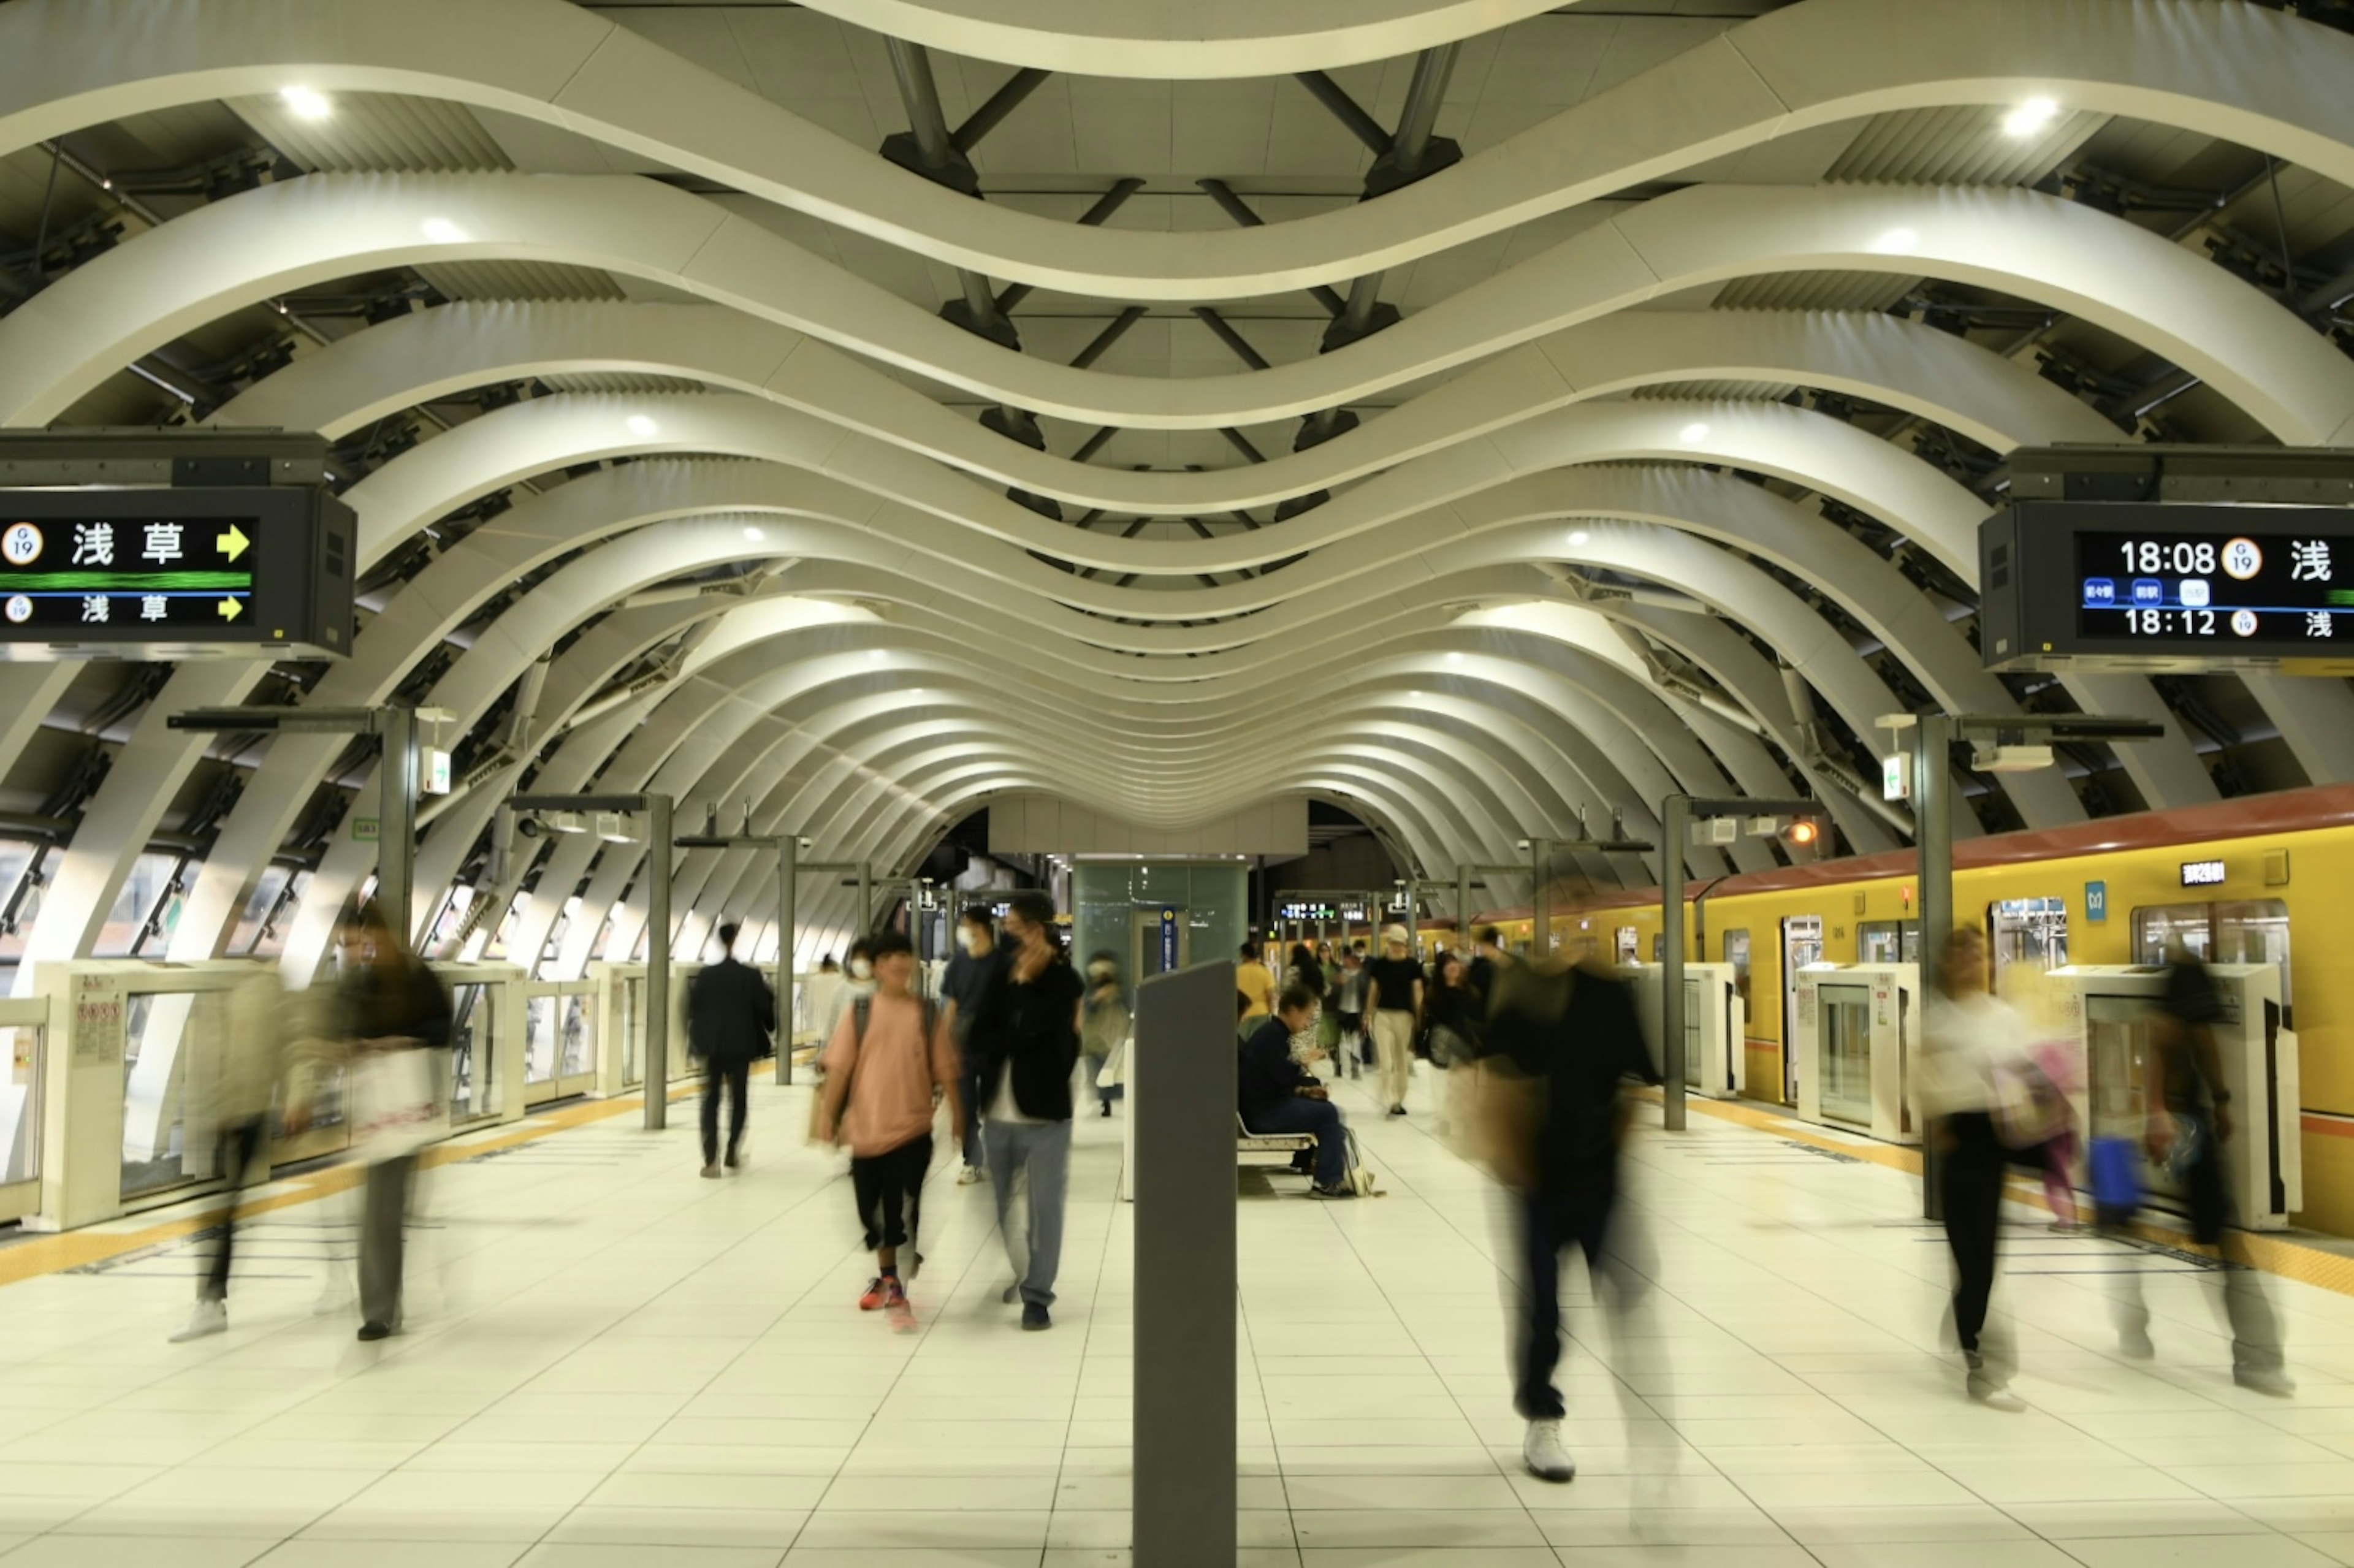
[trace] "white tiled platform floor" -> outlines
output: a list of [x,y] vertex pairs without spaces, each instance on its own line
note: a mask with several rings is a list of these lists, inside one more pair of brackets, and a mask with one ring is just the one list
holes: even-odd
[[[722,1183],[696,1178],[686,1104],[663,1136],[619,1118],[434,1173],[411,1258],[410,1333],[376,1347],[355,1343],[353,1317],[310,1312],[351,1231],[332,1202],[280,1210],[246,1234],[228,1336],[171,1346],[202,1252],[196,1245],[0,1288],[0,1568],[268,1568],[1077,1567],[1128,1560],[1130,1214],[1115,1199],[1118,1121],[1081,1120],[1057,1325],[1043,1336],[1017,1330],[985,1187],[957,1188],[944,1162],[929,1192],[919,1334],[901,1338],[852,1304],[866,1276],[837,1162],[798,1147],[806,1092],[760,1089],[750,1169]],[[2235,1390],[2201,1278],[2165,1256],[2049,1234],[2017,1212],[1997,1308],[2019,1317],[2025,1415],[1971,1406],[1937,1340],[1947,1265],[1910,1178],[1695,1115],[1688,1135],[1639,1134],[1630,1202],[1654,1243],[1661,1287],[1639,1319],[1612,1326],[1571,1274],[1566,1381],[1580,1478],[1555,1488],[1522,1474],[1505,1376],[1492,1190],[1436,1138],[1426,1083],[1411,1120],[1381,1119],[1352,1085],[1341,1091],[1390,1196],[1340,1205],[1306,1201],[1291,1178],[1246,1181],[1242,1202],[1241,1535],[1252,1568],[1690,1565],[2354,1564],[2354,1300],[2275,1280],[2302,1395],[2284,1404]],[[2147,1268],[2160,1360],[2116,1360],[2103,1297],[2123,1268]]]

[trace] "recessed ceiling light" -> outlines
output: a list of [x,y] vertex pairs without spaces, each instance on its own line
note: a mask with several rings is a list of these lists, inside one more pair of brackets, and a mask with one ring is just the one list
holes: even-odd
[[875,662],[881,662],[886,658],[886,651],[880,649],[874,649],[869,652],[869,660]]
[[281,99],[291,111],[300,119],[315,122],[330,117],[334,111],[333,103],[326,96],[306,86],[295,85],[281,90]]
[[763,529],[748,526],[742,529],[743,536],[748,542],[758,543],[764,541],[766,536]]
[[1680,432],[1681,439],[1686,442],[1698,442],[1706,439],[1710,432],[1710,426],[1704,422],[1695,421],[1683,427]]
[[660,428],[658,422],[650,417],[643,415],[632,415],[626,419],[625,424],[631,434],[642,438],[649,438],[657,434]]
[[1903,255],[1913,253],[1919,247],[1919,237],[1916,231],[1909,228],[1901,227],[1886,231],[1875,240],[1872,248],[1877,253]]
[[420,226],[424,237],[438,243],[456,243],[465,238],[464,232],[455,222],[446,217],[437,217],[426,219]]
[[1574,530],[1568,535],[1568,544],[1573,546],[1582,546],[1589,542],[1590,535],[1585,530]]
[[2059,116],[2061,107],[2050,97],[2038,96],[2026,100],[2004,116],[2000,123],[2006,133],[2015,138],[2026,138],[2041,132]]

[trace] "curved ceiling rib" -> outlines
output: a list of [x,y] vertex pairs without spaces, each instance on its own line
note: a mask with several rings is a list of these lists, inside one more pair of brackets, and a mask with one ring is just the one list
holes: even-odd
[[1263,370],[1156,381],[1050,364],[1001,348],[700,197],[631,175],[554,180],[507,175],[398,176],[312,175],[227,197],[88,263],[0,322],[0,421],[45,423],[127,362],[234,308],[370,268],[509,258],[596,267],[673,286],[1020,408],[1097,423],[1144,428],[1218,428],[1285,418],[1345,404],[1695,284],[1795,270],[1947,276],[2052,304],[2142,344],[2213,386],[2284,440],[2312,444],[2354,427],[2354,366],[2280,303],[2163,238],[2105,213],[2028,190],[1872,185],[1789,188],[1702,185],[1625,209],[1531,259],[1337,352]]
[[[1961,104],[2009,107],[2032,94],[2062,94],[2072,107],[2182,125],[2354,181],[2354,111],[2342,85],[2354,72],[2354,39],[2247,5],[2146,0],[1809,0],[1680,54],[1435,176],[1381,199],[1292,223],[1202,235],[1076,228],[959,196],[623,28],[557,0],[229,0],[158,9],[139,0],[18,0],[0,18],[0,152],[107,120],[194,101],[278,91],[296,77],[314,90],[440,96],[569,129],[958,267],[1039,287],[1137,300],[1203,300],[1345,282],[1792,132],[1890,110]],[[1244,54],[1234,62],[1247,76],[1272,69]]]

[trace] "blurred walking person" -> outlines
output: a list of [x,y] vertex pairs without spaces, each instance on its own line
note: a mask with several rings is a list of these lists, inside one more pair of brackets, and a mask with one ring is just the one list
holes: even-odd
[[[2225,1229],[2238,1221],[2223,1147],[2237,1134],[2232,1102],[2212,1027],[2226,1018],[2223,999],[2204,962],[2179,943],[2171,948],[2144,1096],[2148,1110],[2147,1143],[2152,1161],[2169,1171],[2186,1198],[2193,1240],[2202,1248],[2220,1251]],[[2296,1390],[2285,1369],[2283,1331],[2257,1269],[2228,1263],[2211,1275],[2221,1283],[2222,1312],[2232,1335],[2234,1382],[2241,1387],[2274,1397],[2289,1397]],[[2115,1298],[2121,1344],[2127,1354],[2145,1359],[2155,1353],[2148,1333],[2149,1317],[2137,1275],[2127,1275],[2128,1289]]]
[[1410,1084],[1415,1042],[1422,1026],[1425,1004],[1425,981],[1420,965],[1410,956],[1411,936],[1405,926],[1393,924],[1383,930],[1384,956],[1369,966],[1366,1007],[1373,1032],[1381,1095],[1392,1117],[1406,1116],[1405,1100]]
[[1970,1398],[1996,1409],[2018,1411],[2025,1406],[2007,1387],[2016,1361],[2006,1333],[1987,1329],[1995,1275],[2007,1153],[1994,1118],[2001,1097],[2000,1077],[2025,1054],[2029,1027],[2017,1012],[1988,992],[1988,950],[1978,931],[1967,928],[1949,932],[1938,955],[1934,982],[1942,1003],[1930,1012],[1915,1083],[1919,1105],[1936,1150],[1944,1226],[1956,1275],[1951,1310],[1967,1371],[1966,1389]]
[[1334,995],[1339,1052],[1351,1078],[1360,1076],[1369,1061],[1370,1043],[1365,1033],[1364,998],[1369,979],[1362,951],[1352,948],[1344,953]]
[[184,1078],[184,1126],[211,1128],[228,1201],[216,1252],[207,1272],[198,1280],[196,1303],[189,1319],[168,1338],[180,1343],[226,1331],[238,1202],[249,1178],[267,1178],[267,1167],[254,1169],[270,1145],[270,1105],[285,1070],[293,1031],[292,1007],[275,967],[263,965],[228,995],[223,1033],[217,1040],[202,1040],[191,1030],[189,1044],[197,1050]]
[[363,1341],[381,1340],[400,1328],[405,1226],[419,1150],[434,1137],[440,1110],[440,1054],[450,1044],[452,1022],[451,1001],[445,988],[372,903],[360,909],[339,932],[343,977],[335,993],[342,1034],[349,1043],[355,1143],[367,1167],[362,1207],[359,1281],[363,1323],[356,1337]]
[[[951,1135],[961,1141],[968,1113],[957,1089],[961,1068],[949,1030],[932,1002],[911,990],[917,965],[910,939],[896,932],[875,938],[872,950],[877,986],[873,995],[854,1000],[825,1049],[825,1078],[819,1130],[825,1142],[848,1142],[853,1191],[867,1248],[875,1254],[878,1273],[858,1301],[861,1310],[885,1309],[895,1331],[911,1331],[917,1325],[905,1287],[918,1273],[921,1194],[933,1153],[934,1089],[939,1090],[948,1110]],[[911,1255],[904,1281],[898,1265],[902,1246]]]
[[1098,1098],[1100,1117],[1110,1118],[1112,1100],[1120,1094],[1119,1085],[1102,1083],[1103,1073],[1130,1035],[1131,1013],[1128,996],[1120,979],[1117,958],[1108,951],[1099,951],[1089,958],[1081,1043],[1086,1083],[1093,1086]]
[[[1012,951],[1008,969],[986,996],[973,1024],[972,1044],[981,1058],[985,1099],[984,1143],[1001,1233],[1015,1277],[1002,1299],[1023,1304],[1022,1328],[1033,1331],[1049,1329],[1062,1241],[1072,1128],[1074,1069],[1078,1056],[1084,985],[1062,954],[1054,931],[1054,905],[1041,893],[1018,895],[1002,923]],[[1027,1187],[1023,1223],[1017,1226],[1013,1211],[1017,1181]]]
[[940,988],[946,1001],[945,1016],[960,1057],[960,1093],[967,1113],[961,1140],[962,1165],[958,1179],[960,1184],[972,1184],[985,1179],[986,1164],[981,1125],[982,1093],[981,1062],[971,1046],[970,1031],[981,1001],[1005,967],[1010,955],[998,941],[993,918],[988,907],[975,904],[962,910],[955,938],[960,950],[949,961]]
[[1562,1436],[1567,1408],[1553,1378],[1562,1349],[1559,1290],[1563,1252],[1574,1245],[1582,1251],[1597,1297],[1606,1279],[1614,1310],[1629,1312],[1649,1288],[1643,1269],[1628,1265],[1627,1239],[1619,1234],[1620,1147],[1629,1111],[1622,1083],[1659,1083],[1628,987],[1596,967],[1517,966],[1500,975],[1487,1035],[1493,1082],[1481,1105],[1490,1162],[1513,1197],[1525,1288],[1511,1352],[1516,1410],[1528,1424],[1522,1455],[1529,1472],[1547,1481],[1569,1482],[1576,1468]]
[[724,1165],[738,1169],[748,1115],[748,1097],[750,1064],[768,1052],[778,1025],[771,990],[758,970],[737,960],[733,949],[740,929],[737,922],[725,921],[716,930],[724,951],[721,959],[698,972],[691,982],[688,1003],[690,1054],[704,1063],[705,1083],[701,1109],[702,1177],[716,1180],[722,1173],[718,1139],[723,1089],[731,1102]]

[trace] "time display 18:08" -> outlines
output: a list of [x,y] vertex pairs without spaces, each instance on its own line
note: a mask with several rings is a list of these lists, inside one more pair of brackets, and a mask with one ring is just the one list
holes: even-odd
[[2187,576],[2207,576],[2215,572],[2219,564],[2218,547],[2213,542],[2130,540],[2120,541],[2118,546],[2126,571],[2146,574],[2167,572]]

